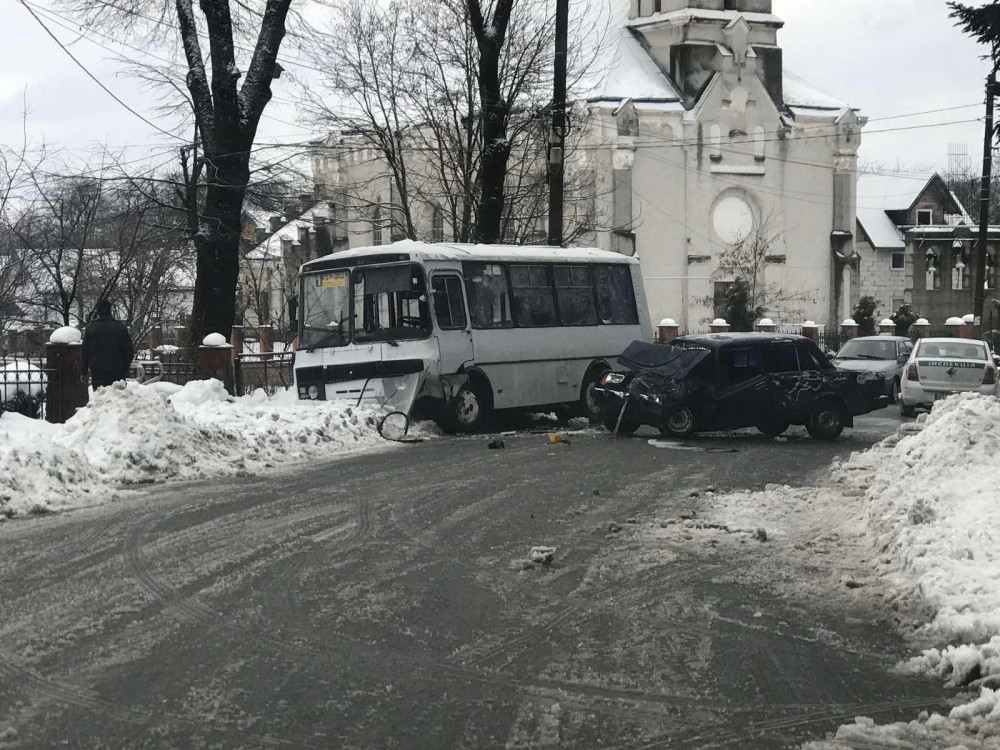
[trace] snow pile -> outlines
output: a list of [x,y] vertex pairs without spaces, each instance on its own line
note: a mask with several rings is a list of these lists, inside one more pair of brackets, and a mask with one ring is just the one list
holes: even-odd
[[269,399],[262,391],[239,399],[230,398],[219,381],[195,381],[182,388],[163,384],[146,387],[133,382],[96,391],[89,405],[63,426],[6,414],[0,415],[0,516],[45,512],[112,500],[124,486],[179,479],[192,479],[250,474],[283,462],[335,455],[388,444],[376,432],[376,413],[333,402],[301,402],[284,394]]
[[877,448],[855,461],[875,464],[866,497],[868,526],[877,549],[887,552],[914,583],[924,600],[938,612],[928,627],[933,636],[945,642],[983,642],[1000,633],[1000,433],[1000,400],[966,393],[937,404],[920,433],[903,438],[892,448]]
[[921,634],[942,644],[898,666],[905,673],[934,675],[949,685],[979,688],[978,698],[952,709],[947,716],[921,714],[918,720],[880,726],[864,716],[839,729],[834,740],[806,745],[811,750],[865,746],[935,747],[1000,746],[1000,653],[1000,467],[1000,402],[995,398],[963,393],[936,404],[922,431],[892,440],[854,457],[834,473],[835,480],[867,488],[865,497],[868,531],[881,555],[881,573],[900,579],[935,612]]

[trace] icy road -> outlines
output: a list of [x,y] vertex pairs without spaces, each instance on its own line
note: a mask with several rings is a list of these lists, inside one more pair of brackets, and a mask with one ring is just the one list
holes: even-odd
[[[390,451],[293,468],[272,476],[151,487],[143,496],[96,508],[0,524],[0,747],[580,748],[795,747],[863,714],[882,723],[948,707],[948,692],[937,680],[889,674],[888,667],[909,655],[876,580],[864,576],[864,550],[851,540],[859,510],[804,500],[795,508],[739,509],[740,523],[715,524],[706,510],[720,493],[780,483],[802,488],[820,482],[830,462],[890,434],[899,423],[884,412],[859,420],[859,428],[831,446],[794,434],[779,443],[756,436],[702,438],[685,446],[651,442],[652,433],[621,441],[597,431],[572,434],[567,445],[530,432],[504,436],[505,449],[488,449],[489,438],[442,439]],[[532,547],[556,547],[551,563],[527,563]]]

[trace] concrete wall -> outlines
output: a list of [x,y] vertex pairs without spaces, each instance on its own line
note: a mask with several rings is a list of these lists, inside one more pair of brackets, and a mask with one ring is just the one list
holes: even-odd
[[874,249],[864,236],[859,233],[856,246],[860,259],[859,265],[860,285],[859,296],[872,296],[881,302],[877,316],[885,317],[895,312],[894,300],[900,300],[904,303],[913,303],[914,272],[911,254],[903,251],[905,267],[901,270],[895,270],[891,268],[893,251]]

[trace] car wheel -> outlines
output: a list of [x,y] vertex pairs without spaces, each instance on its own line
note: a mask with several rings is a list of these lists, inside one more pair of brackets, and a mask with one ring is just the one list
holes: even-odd
[[664,423],[660,427],[661,433],[666,436],[678,438],[685,438],[689,437],[695,433],[697,424],[695,414],[689,406],[673,410],[668,414]]
[[602,423],[602,412],[595,399],[594,394],[594,390],[600,383],[602,378],[610,370],[604,369],[592,371],[587,377],[581,389],[580,409],[582,414],[585,418],[589,419],[592,424],[598,424]]
[[769,437],[777,437],[781,435],[789,429],[790,423],[786,421],[774,419],[763,423],[757,426],[758,431]]
[[894,404],[898,402],[900,397],[900,382],[898,379],[894,379],[891,388],[889,396],[889,403]]
[[478,389],[469,384],[464,384],[451,402],[451,421],[455,431],[463,433],[475,433],[482,429],[488,418],[490,407],[488,398]]
[[842,408],[835,401],[822,401],[814,407],[807,426],[807,430],[812,438],[819,440],[832,441],[839,437],[844,428],[844,418]]
[[640,421],[630,417],[627,407],[625,414],[613,413],[606,411],[602,413],[601,420],[603,424],[612,434],[616,434],[620,436],[627,437],[635,433],[641,425]]
[[900,409],[901,417],[906,418],[912,418],[916,416],[916,412],[915,407],[909,406],[902,402],[900,402]]

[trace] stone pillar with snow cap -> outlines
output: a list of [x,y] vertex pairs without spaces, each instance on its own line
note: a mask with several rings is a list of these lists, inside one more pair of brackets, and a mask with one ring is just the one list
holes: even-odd
[[813,321],[807,320],[801,327],[801,335],[811,340],[818,345],[819,344],[820,326]]
[[660,323],[657,329],[659,343],[664,344],[668,344],[679,336],[679,326],[675,320],[671,318],[664,318]]
[[764,318],[757,321],[755,328],[757,332],[764,333],[776,333],[777,329],[776,323],[771,318]]
[[730,333],[731,327],[727,321],[721,318],[716,318],[710,325],[710,330],[712,334],[726,333]]
[[929,320],[925,318],[920,318],[911,325],[911,337],[916,338],[929,338],[931,334],[931,326]]
[[186,326],[174,326],[174,344],[178,347],[182,349],[186,346],[187,328]]
[[47,379],[46,396],[46,421],[58,424],[64,423],[76,413],[77,409],[87,405],[89,397],[88,379],[82,369],[82,334],[77,328],[67,326],[54,330],[45,346]]
[[958,338],[964,338],[965,323],[961,317],[953,316],[946,320],[945,325],[948,330],[949,337]]
[[975,338],[975,315],[971,313],[963,316],[963,325],[961,330],[960,337],[964,338],[973,339]]
[[199,379],[205,380],[214,378],[222,382],[229,394],[235,394],[235,382],[233,348],[221,333],[209,333],[204,339],[202,344],[199,348]]
[[274,330],[271,325],[262,325],[259,330],[259,354],[272,353],[273,351],[273,334]]
[[859,325],[854,319],[849,318],[844,320],[841,326],[841,333],[844,340],[847,341],[856,338],[859,332]]
[[896,325],[894,321],[888,318],[886,318],[879,322],[879,335],[886,336],[894,336],[896,331]]

